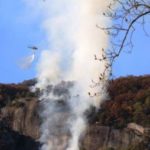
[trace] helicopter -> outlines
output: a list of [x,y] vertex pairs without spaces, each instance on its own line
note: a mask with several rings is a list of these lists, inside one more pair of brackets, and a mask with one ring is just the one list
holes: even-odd
[[38,50],[38,47],[34,46],[28,46],[28,49],[34,50]]

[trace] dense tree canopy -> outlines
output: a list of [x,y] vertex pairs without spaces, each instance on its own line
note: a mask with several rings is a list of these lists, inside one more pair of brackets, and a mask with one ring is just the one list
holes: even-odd
[[[119,79],[109,81],[110,83],[108,87],[108,91],[110,96],[110,98],[103,103],[99,111],[95,114],[94,118],[93,116],[94,112],[89,118],[92,124],[98,122],[102,125],[107,125],[119,128],[125,127],[129,122],[136,122],[140,124],[145,126],[149,126],[150,124],[150,76],[146,75],[148,76],[133,77],[135,76],[124,77],[118,78]],[[33,98],[37,99],[38,94],[34,93],[31,92],[29,87],[35,84],[35,80],[31,80],[18,84],[0,84],[0,106],[3,107],[7,105],[13,106],[15,103],[15,107],[17,104],[17,107],[21,107],[22,105],[19,100],[23,98],[25,100],[29,100]]]
[[104,103],[103,103],[99,112],[96,116],[95,120],[101,123],[99,124],[112,126],[114,127],[119,128],[125,127],[129,122],[135,122],[142,125],[146,126],[150,126],[150,77],[148,76],[144,76],[138,77],[128,76],[130,77],[119,78],[111,82],[108,89],[110,94],[110,99]]

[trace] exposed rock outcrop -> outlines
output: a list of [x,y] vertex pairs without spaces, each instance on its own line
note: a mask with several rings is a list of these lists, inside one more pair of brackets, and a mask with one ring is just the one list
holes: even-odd
[[120,150],[126,149],[131,145],[133,145],[137,143],[140,143],[143,139],[142,135],[138,135],[134,132],[133,131],[126,128],[122,129],[114,129],[110,127],[95,125],[88,127],[87,133],[83,141],[83,148],[86,150],[105,150],[109,149]]
[[[92,113],[96,111],[93,109],[91,114],[90,111],[87,114],[89,121],[89,126],[84,136],[81,140],[81,150],[150,150],[150,131],[149,127],[150,109],[150,98],[149,87],[150,76],[145,77],[130,77],[116,80],[112,82],[109,89],[111,100],[107,101],[101,106],[101,110],[95,114]],[[34,93],[30,92],[29,87],[36,83],[31,80],[20,84],[16,84],[6,85],[4,84],[0,85],[0,150],[37,150],[41,146],[38,142],[40,135],[40,126],[41,120],[39,116],[39,112],[41,108],[40,105],[43,102],[37,100],[37,96],[38,92]],[[60,136],[60,141],[67,140],[70,135],[66,137],[63,132],[62,134],[58,133]],[[56,94],[66,93],[68,91],[61,91],[58,87],[54,89]],[[59,105],[66,105],[60,98]],[[62,111],[62,112],[57,112],[61,114],[65,112],[67,117],[67,112]],[[127,124],[131,122],[134,123]]]
[[[21,99],[23,100],[18,100],[17,105],[14,102],[13,105],[12,105],[4,107],[1,111],[2,118],[8,123],[6,119],[7,118],[9,118],[9,126],[14,130],[13,132],[9,130],[2,139],[1,142],[5,141],[5,137],[7,137],[7,140],[8,144],[12,149],[13,150],[17,150],[17,148],[13,149],[14,145],[18,147],[15,142],[20,143],[20,137],[18,136],[18,132],[19,133],[23,135],[20,135],[23,139],[25,143],[31,140],[32,138],[32,143],[34,138],[35,142],[39,137],[40,136],[39,132],[40,122],[37,110],[38,106],[38,103],[36,99],[32,99],[27,101],[26,99]],[[115,150],[119,150],[126,149],[132,144],[140,143],[143,139],[143,135],[141,134],[142,135],[137,134],[134,130],[128,128],[120,129],[115,129],[110,127],[104,126],[99,125],[101,124],[96,123],[88,127],[87,132],[82,142],[82,149],[89,150],[105,150],[109,148],[111,148]],[[37,147],[36,143],[35,146],[33,143],[32,150],[33,150],[34,145],[37,149]],[[22,149],[25,150],[30,150],[29,146],[27,149]],[[3,146],[2,142],[0,145]],[[19,104],[20,101],[20,106]]]
[[38,104],[36,100],[37,99],[32,99],[28,100],[24,99],[20,99],[14,102],[10,105],[3,108],[2,107],[1,114],[1,119],[5,121],[8,126],[15,131],[20,133],[21,134],[28,136],[32,138],[37,139],[39,138],[39,131],[40,121],[38,113]]

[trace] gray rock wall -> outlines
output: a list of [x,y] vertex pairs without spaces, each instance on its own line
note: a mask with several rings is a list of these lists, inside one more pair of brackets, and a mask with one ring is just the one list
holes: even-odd
[[39,134],[40,120],[38,114],[38,104],[36,100],[34,98],[33,100],[27,101],[23,100],[20,102],[16,102],[15,104],[8,106],[5,107],[1,110],[2,118],[8,118],[9,123],[11,128],[15,131],[19,132],[21,134],[29,136],[35,139],[37,139],[39,138]]
[[[94,124],[96,125],[92,125],[87,128],[87,131],[84,137],[81,141],[82,141],[81,146],[83,150],[109,150],[107,149],[112,148],[115,150],[125,150],[129,145],[133,145],[137,143],[139,143],[143,140],[143,136],[137,134],[132,130],[126,128],[121,130],[99,125],[100,124]],[[21,99],[8,106],[4,107],[1,111],[1,119],[8,118],[9,122],[9,126],[10,126],[12,130],[16,131],[21,134],[28,136],[36,140],[40,137],[40,121],[38,113],[38,110],[39,104],[36,99],[27,100],[25,99]]]

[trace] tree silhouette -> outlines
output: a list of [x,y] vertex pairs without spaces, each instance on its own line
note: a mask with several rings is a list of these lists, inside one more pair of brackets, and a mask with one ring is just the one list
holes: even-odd
[[111,47],[107,51],[104,56],[105,57],[100,58],[100,59],[95,56],[96,60],[101,61],[107,59],[109,60],[109,64],[106,67],[104,74],[101,75],[100,80],[104,78],[103,77],[108,69],[110,69],[110,77],[112,74],[112,68],[113,64],[117,57],[119,57],[121,53],[125,48],[129,48],[129,52],[132,50],[133,46],[133,42],[132,38],[135,31],[135,26],[136,24],[140,24],[143,29],[144,33],[145,31],[145,36],[149,36],[149,35],[146,31],[145,25],[150,14],[150,0],[113,0],[108,6],[108,10],[105,12],[103,12],[103,15],[106,17],[110,18],[112,21],[113,22],[112,25],[106,27],[102,27],[98,25],[96,26],[105,32],[110,38]]

